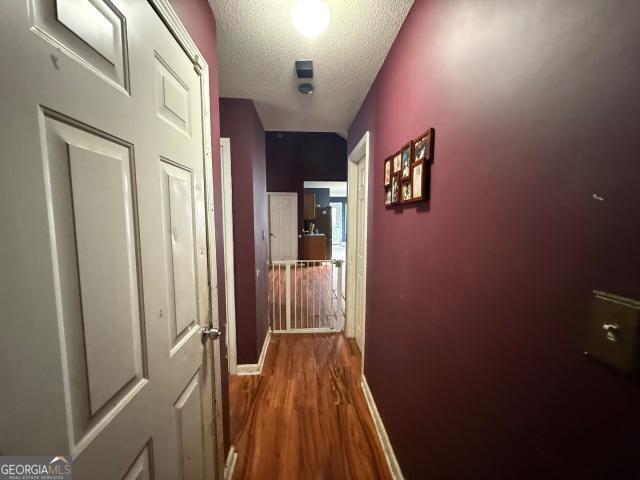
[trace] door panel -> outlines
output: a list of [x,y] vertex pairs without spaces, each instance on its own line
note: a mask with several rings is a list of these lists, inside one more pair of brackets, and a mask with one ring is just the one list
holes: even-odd
[[99,77],[128,92],[129,88],[129,77],[127,57],[127,34],[124,15],[112,2],[101,0],[87,0],[80,2],[76,0],[60,0],[52,1],[30,0],[32,12],[31,24],[34,32],[56,48],[64,52],[80,64],[94,72]]
[[166,122],[187,135],[191,134],[191,111],[190,93],[188,87],[178,75],[171,68],[158,52],[155,52],[155,76],[157,112],[159,117],[165,120]]
[[154,463],[150,459],[151,451],[149,445],[146,445],[124,476],[122,480],[152,480],[150,464]]
[[[57,20],[64,25],[111,63],[114,64],[116,59],[116,31],[121,32],[122,26],[118,19],[109,18],[109,9],[105,3],[99,2],[95,5],[90,1],[80,2],[73,0],[55,0]],[[103,11],[98,7],[102,6]]]
[[[116,407],[124,408],[120,401],[132,391],[143,387],[145,355],[141,338],[141,305],[139,301],[137,235],[133,220],[135,191],[131,184],[132,161],[129,148],[106,138],[107,134],[47,111],[43,116],[43,139],[46,143],[44,164],[47,175],[47,208],[51,212],[54,237],[52,245],[57,294],[61,300],[59,319],[65,334],[65,374],[75,388],[67,387],[65,393],[69,400],[67,411],[72,427],[71,443],[73,452],[99,421]],[[94,211],[100,211],[103,221],[95,222]]]
[[197,324],[198,317],[197,312],[198,306],[196,284],[197,286],[194,228],[192,185],[192,173],[163,161],[162,173],[163,211],[166,250],[165,255],[166,268],[169,273],[167,285],[168,289],[167,299],[168,305],[169,331],[173,341],[172,348],[172,354],[176,346]]
[[[91,411],[92,416],[131,380],[142,378],[142,366],[136,256],[136,245],[134,240],[128,162],[81,148],[69,145],[69,161],[79,277],[82,305],[82,311]],[[100,211],[102,221],[96,222],[93,216]]]
[[76,478],[107,479],[119,478],[214,479],[213,444],[212,345],[200,342],[199,328],[210,321],[204,185],[201,82],[193,64],[149,4],[140,0],[34,0],[1,3],[0,41],[21,47],[1,49],[0,109],[13,117],[0,132],[3,150],[0,186],[2,225],[9,225],[2,241],[3,278],[13,279],[3,295],[3,334],[0,338],[0,363],[16,365],[2,372],[2,403],[12,416],[0,418],[0,450],[5,454],[71,455]]
[[199,381],[200,373],[199,371],[191,380],[174,405],[179,433],[178,441],[179,445],[181,479],[190,480],[199,480],[204,478],[203,446],[202,442],[201,427],[203,422],[202,413],[202,394]]

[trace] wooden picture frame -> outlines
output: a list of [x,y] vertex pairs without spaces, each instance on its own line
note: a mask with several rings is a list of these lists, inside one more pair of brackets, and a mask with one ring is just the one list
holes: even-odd
[[434,145],[435,132],[434,128],[430,128],[424,132],[413,140],[413,163],[418,161],[431,162],[433,161]]
[[413,183],[411,179],[409,179],[401,182],[401,203],[409,203],[413,201],[413,197],[412,193]]
[[389,188],[385,188],[385,206],[389,207],[390,206],[392,205],[391,198],[392,200],[391,194],[392,192],[390,186]]
[[425,200],[427,195],[426,190],[426,173],[427,165],[424,160],[420,160],[413,163],[411,167],[412,181],[411,179],[412,189],[412,196],[411,201],[414,202]]
[[392,167],[393,157],[388,157],[384,162],[384,186],[386,187],[390,187],[391,183],[391,175],[392,175],[391,171]]
[[413,158],[413,142],[411,141],[401,147],[401,180],[409,180],[411,176],[411,166]]
[[391,189],[391,201],[390,205],[396,205],[400,203],[401,197],[400,198],[401,182],[400,173],[392,174],[392,179],[391,186],[390,191]]
[[401,151],[397,151],[391,158],[392,158],[392,176],[401,172]]

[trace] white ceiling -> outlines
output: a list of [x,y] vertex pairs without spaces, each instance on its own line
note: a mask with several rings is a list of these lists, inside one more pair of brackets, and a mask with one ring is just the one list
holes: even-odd
[[[266,131],[311,131],[336,132],[345,136],[364,98],[375,78],[414,0],[325,0],[331,11],[331,20],[326,31],[314,39],[306,39],[294,28],[290,17],[293,0],[209,0],[217,20],[218,52],[218,71],[221,97],[252,98]],[[298,59],[312,59],[314,63],[314,94],[303,95],[297,92],[298,81],[293,62]]]

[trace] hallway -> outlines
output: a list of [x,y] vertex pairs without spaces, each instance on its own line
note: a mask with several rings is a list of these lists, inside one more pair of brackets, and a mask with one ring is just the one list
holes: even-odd
[[273,335],[261,376],[230,376],[231,437],[238,453],[234,476],[235,480],[254,479],[384,479],[391,478],[360,383],[360,354],[354,342],[340,334],[306,334],[302,335]]

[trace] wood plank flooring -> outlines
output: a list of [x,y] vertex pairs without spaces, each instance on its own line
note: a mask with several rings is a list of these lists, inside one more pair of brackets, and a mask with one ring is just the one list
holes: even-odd
[[391,478],[360,384],[360,355],[356,344],[342,334],[311,334],[277,335],[273,334],[261,376],[230,376],[231,434],[238,453],[234,480],[285,479],[290,480],[387,479]]

